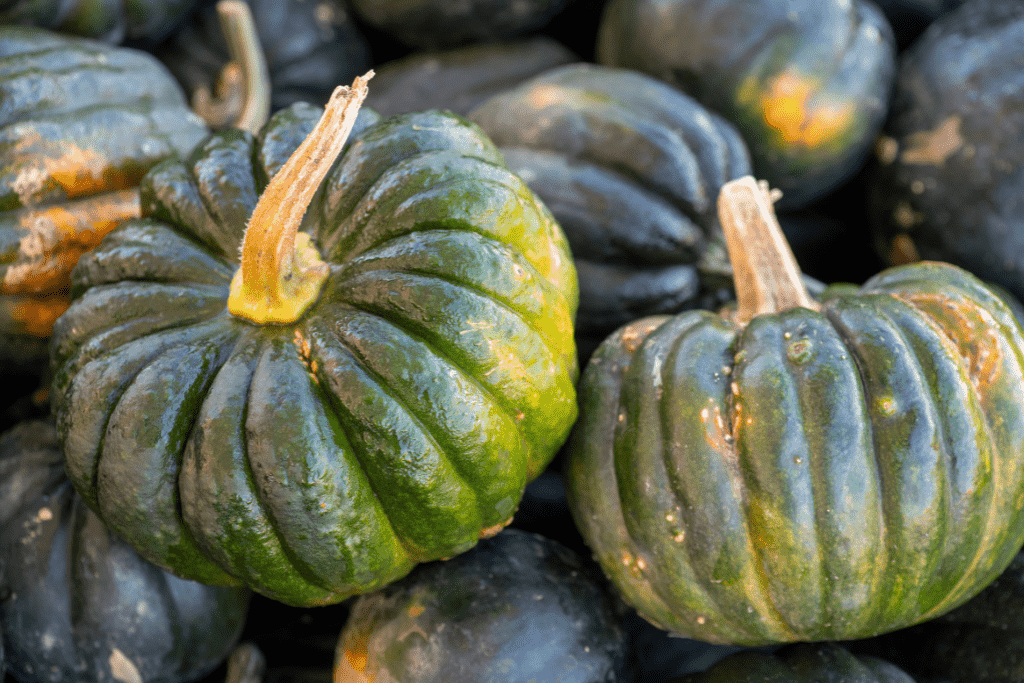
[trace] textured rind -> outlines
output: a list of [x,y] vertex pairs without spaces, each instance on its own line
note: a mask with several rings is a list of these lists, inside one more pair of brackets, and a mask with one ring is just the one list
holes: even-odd
[[2,26],[0,36],[0,211],[65,201],[84,195],[133,187],[152,165],[174,154],[188,154],[208,132],[204,123],[188,109],[183,92],[165,67],[152,56],[139,50],[112,47],[97,41],[57,34],[42,29]]
[[455,555],[510,521],[527,481],[541,472],[564,440],[576,415],[576,359],[571,327],[578,295],[571,258],[561,229],[475,126],[453,115],[431,111],[383,121],[368,113],[312,202],[303,223],[331,266],[320,300],[295,324],[255,326],[226,313],[227,285],[237,265],[241,232],[263,186],[316,119],[316,108],[297,105],[276,115],[257,139],[237,130],[211,136],[188,159],[161,164],[142,182],[143,217],[110,234],[74,271],[75,301],[55,329],[52,347],[53,399],[72,480],[91,507],[153,562],[184,576],[211,582],[241,580],[263,594],[290,604],[326,604],[382,585],[403,575],[417,562]]
[[651,76],[634,71],[591,64],[576,63],[553,68],[484,101],[468,114],[499,146],[510,168],[524,179],[552,211],[567,236],[578,269],[581,292],[576,331],[580,347],[595,345],[618,327],[639,317],[719,304],[715,296],[727,283],[728,268],[714,204],[722,183],[751,173],[750,152],[734,126],[693,98]]
[[800,308],[755,318],[745,329],[736,329],[726,316],[700,312],[640,320],[621,329],[600,347],[584,371],[580,389],[581,416],[570,442],[567,481],[574,518],[607,573],[641,614],[664,629],[701,640],[745,645],[862,638],[941,615],[976,594],[1006,567],[1024,539],[1021,507],[1024,502],[1024,411],[1018,399],[1024,386],[1024,335],[1008,308],[975,277],[947,264],[925,263],[885,271],[854,292],[844,288],[827,293],[821,313]]
[[0,25],[0,298],[3,302],[0,329],[7,337],[2,356],[33,361],[23,367],[43,367],[32,357],[31,348],[50,335],[53,320],[67,304],[70,271],[81,254],[98,243],[114,226],[139,214],[137,186],[145,171],[167,157],[187,153],[209,132],[203,122],[190,111],[177,83],[155,58],[144,52],[34,28]]
[[1024,4],[1003,0],[989,0],[963,5],[939,18],[901,58],[884,139],[869,177],[869,209],[877,253],[891,265],[918,258],[951,262],[964,268],[986,281],[1000,284],[1018,298],[1024,298],[1024,206],[1017,200],[1024,187],[1024,138],[1018,133],[1024,126],[1024,91],[1019,46],[1024,43]]

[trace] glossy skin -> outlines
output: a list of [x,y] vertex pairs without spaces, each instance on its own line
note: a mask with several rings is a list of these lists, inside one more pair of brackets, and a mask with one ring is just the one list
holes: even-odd
[[604,9],[597,42],[597,62],[608,65],[636,69],[676,85],[733,122],[741,131],[754,159],[755,175],[784,192],[778,208],[797,209],[824,195],[857,172],[866,159],[884,120],[895,70],[895,42],[885,16],[870,1],[804,0],[611,0]]
[[[275,111],[300,101],[323,106],[337,84],[352,82],[353,78],[369,69],[371,62],[368,42],[356,26],[341,0],[248,0],[269,71],[271,83],[271,106]],[[189,17],[185,25],[155,51],[158,56],[190,94],[203,86],[213,92],[223,67],[231,59],[214,2],[208,4]]]
[[878,253],[891,264],[917,258],[943,260],[962,266],[984,279],[1002,285],[1018,298],[1024,297],[1024,208],[1018,198],[1024,187],[1024,140],[1018,132],[1024,127],[1024,92],[1015,84],[1008,84],[1021,72],[1019,46],[1024,40],[1024,4],[1003,0],[970,3],[935,20],[929,31],[902,56],[889,118],[877,163],[872,169],[870,211]]
[[511,683],[605,683],[622,680],[628,640],[620,624],[619,605],[610,593],[598,570],[564,547],[544,536],[509,529],[450,560],[422,565],[401,581],[355,601],[336,648],[333,679],[337,683],[478,683],[484,681]]
[[155,58],[138,50],[113,47],[93,40],[64,36],[38,28],[0,27],[0,213],[0,332],[17,345],[31,344],[31,338],[48,338],[56,316],[67,306],[71,270],[82,253],[95,246],[105,234],[125,220],[139,215],[137,185],[147,170],[170,156],[187,154],[209,132],[201,119],[191,113],[177,84]]
[[524,179],[551,210],[567,235],[579,274],[581,298],[576,328],[579,347],[594,346],[621,325],[645,315],[673,313],[711,303],[711,309],[723,302],[713,299],[715,291],[731,283],[714,202],[722,183],[750,173],[750,154],[734,126],[690,97],[650,76],[627,70],[588,64],[572,64],[551,69],[484,102],[469,114],[499,146],[511,168]]
[[271,597],[293,605],[326,604],[378,587],[405,574],[416,562],[456,555],[509,522],[525,486],[552,459],[576,416],[575,383],[577,372],[572,326],[577,294],[575,274],[562,232],[524,184],[503,166],[496,148],[475,128],[454,115],[431,112],[368,125],[378,117],[363,109],[357,134],[330,173],[303,221],[331,270],[319,300],[294,324],[256,326],[226,312],[226,297],[244,227],[262,187],[311,129],[321,111],[309,105],[297,105],[276,114],[257,140],[237,130],[214,135],[186,163],[168,162],[146,177],[142,190],[144,218],[110,234],[75,270],[75,300],[54,331],[54,404],[72,479],[89,504],[146,557],[183,575],[211,582],[243,582]]
[[641,320],[620,330],[594,354],[580,382],[581,417],[571,440],[567,484],[574,518],[607,573],[641,614],[663,629],[701,640],[742,645],[862,638],[941,615],[974,595],[1005,568],[1024,540],[1024,406],[1024,335],[1009,309],[975,278],[952,266],[934,263],[887,270],[856,291],[844,288],[827,292],[821,313],[802,308],[757,317],[740,330],[725,316],[699,312]]
[[7,632],[7,666],[18,681],[62,683],[108,680],[143,680],[158,683],[176,683],[198,679],[218,666],[237,642],[246,620],[250,594],[245,588],[208,586],[180,579],[143,560],[125,542],[114,536],[82,502],[65,476],[56,431],[50,421],[22,422],[0,437],[0,556],[5,559],[0,581],[0,631]]

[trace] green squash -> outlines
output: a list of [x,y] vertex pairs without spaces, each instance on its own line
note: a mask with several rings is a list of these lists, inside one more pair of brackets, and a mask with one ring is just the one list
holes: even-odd
[[550,69],[486,100],[467,115],[498,144],[510,168],[525,180],[547,205],[567,235],[579,277],[580,308],[576,321],[577,344],[585,356],[618,326],[645,315],[671,313],[698,307],[716,308],[731,296],[729,269],[714,203],[722,183],[751,173],[749,152],[738,132],[729,122],[678,90],[650,76],[633,71],[577,62]]
[[374,88],[367,98],[367,105],[383,116],[433,109],[444,109],[465,116],[485,100],[547,70],[580,60],[578,56],[558,41],[543,35],[533,35],[522,39],[474,44],[445,50],[421,51],[375,66]]
[[22,683],[87,683],[116,680],[125,682],[178,683],[199,679],[220,665],[238,640],[246,621],[250,592],[242,588],[214,587],[180,579],[143,560],[123,541],[113,535],[83,503],[67,479],[55,429],[50,419],[22,422],[0,436],[0,632],[5,633],[7,665],[13,677]]
[[756,174],[784,193],[779,208],[793,209],[809,205],[855,175],[866,161],[886,116],[894,76],[896,54],[892,29],[876,4],[863,0],[610,0],[603,11],[595,50],[599,64],[639,70],[677,86],[735,124],[749,146]]
[[807,295],[774,218],[766,192],[749,178],[723,187],[720,204],[736,277],[738,309],[717,314],[702,311],[641,319],[618,330],[597,350],[584,371],[580,387],[580,416],[569,446],[567,485],[573,517],[608,575],[643,616],[665,630],[703,641],[744,645],[863,638],[939,616],[977,594],[1009,564],[1024,539],[1024,330],[998,295],[969,273],[949,264],[926,262],[883,271],[859,287],[834,285],[818,304]]
[[95,246],[106,233],[129,218],[140,216],[137,185],[148,169],[168,157],[187,154],[209,132],[202,120],[192,114],[176,81],[155,58],[144,52],[33,28],[0,25],[0,183],[0,362],[46,361],[45,345],[54,321],[68,306],[71,270],[82,253]]
[[[368,69],[371,63],[369,43],[356,25],[342,0],[246,0],[252,12],[259,45],[262,49],[269,72],[271,110],[276,111],[301,101],[321,106],[326,102],[337,84],[348,82]],[[192,14],[181,28],[154,51],[195,101],[197,92],[213,92],[225,66],[234,55],[216,3],[207,3]]]
[[1024,40],[1024,4],[1010,0],[983,0],[966,4],[938,18],[900,58],[891,111],[870,177],[870,213],[876,251],[891,265],[923,258],[951,262],[1010,290],[1017,298],[1024,297],[1024,208],[1018,198],[1024,187],[1024,135],[1024,93],[1015,80],[1021,72],[1020,46]]
[[674,679],[669,683],[820,683],[824,681],[840,681],[844,683],[914,683],[914,679],[905,672],[889,662],[870,656],[855,656],[841,646],[833,643],[810,644],[801,643],[786,647],[772,654],[756,651],[744,651],[729,655],[706,671]]
[[73,271],[73,304],[53,328],[53,401],[71,478],[89,505],[147,559],[188,578],[215,583],[243,582],[269,597],[294,605],[327,604],[379,587],[407,573],[416,562],[454,556],[509,523],[526,484],[555,456],[576,417],[577,364],[571,326],[578,296],[575,273],[562,230],[521,180],[506,169],[496,148],[475,126],[452,114],[429,112],[381,120],[364,109],[355,123],[359,131],[337,161],[333,125],[353,121],[338,98],[361,89],[337,91],[319,125],[321,109],[300,103],[278,112],[256,138],[238,129],[214,134],[186,160],[163,163],[144,178],[141,193],[144,217],[112,232]]
[[389,680],[404,683],[454,683],[556,681],[563,683],[603,683],[622,679],[628,639],[620,624],[620,607],[597,568],[560,544],[542,536],[510,528],[451,560],[420,565],[409,576],[383,589],[357,598],[337,644],[334,665],[334,683],[369,683]]

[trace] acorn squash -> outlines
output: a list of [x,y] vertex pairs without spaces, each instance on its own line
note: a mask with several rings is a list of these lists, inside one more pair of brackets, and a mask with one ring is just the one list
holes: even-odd
[[745,0],[610,0],[603,11],[595,53],[600,64],[637,69],[677,86],[737,125],[751,151],[755,173],[783,193],[779,208],[801,208],[824,196],[857,173],[866,161],[887,114],[894,75],[896,54],[893,33],[885,17],[873,2],[862,0],[770,0],[762,3]]
[[[342,0],[246,0],[255,21],[256,34],[269,70],[271,112],[301,101],[323,107],[337,83],[346,83],[369,68],[371,61],[369,43],[352,19]],[[162,60],[194,100],[196,93],[214,91],[224,68],[234,57],[215,3],[207,3],[191,15],[182,28],[155,50],[155,54]]]
[[83,503],[67,479],[53,421],[37,420],[21,423],[0,436],[0,632],[5,633],[7,664],[13,677],[22,683],[85,683],[115,680],[124,682],[175,683],[199,679],[221,664],[237,641],[245,624],[250,593],[247,589],[208,586],[178,578],[141,559],[127,544],[113,535]]
[[598,569],[555,541],[542,536],[510,528],[450,560],[421,565],[408,576],[383,589],[356,599],[338,642],[334,665],[334,683],[361,683],[396,681],[403,683],[454,683],[556,681],[564,683],[603,683],[621,680],[628,640],[619,622],[619,606]]
[[1024,90],[1019,86],[1022,70],[1019,47],[1024,41],[1024,4],[1010,0],[969,2],[937,19],[917,41],[901,55],[891,114],[877,148],[877,160],[870,179],[870,213],[877,252],[891,265],[924,259],[949,261],[1003,287],[1019,298],[1024,297],[1024,204],[1018,200],[1024,189]]
[[[186,161],[171,160],[152,169],[141,185],[143,216],[110,233],[73,271],[73,304],[55,325],[53,402],[71,479],[89,505],[146,558],[186,577],[213,583],[243,582],[269,597],[294,605],[326,604],[377,588],[407,573],[416,562],[453,556],[508,524],[526,485],[555,456],[576,417],[577,364],[571,326],[578,296],[575,273],[562,230],[525,184],[504,166],[499,152],[477,127],[450,113],[427,112],[381,120],[365,108],[354,120],[350,110],[365,97],[365,78],[357,89],[339,88],[325,110],[299,103],[277,113],[256,138],[241,129],[214,133]],[[349,143],[343,142],[351,125],[359,131]]]
[[524,39],[474,44],[445,50],[421,51],[375,66],[374,88],[367,98],[367,105],[383,116],[433,109],[445,109],[464,116],[485,100],[549,69],[576,61],[580,58],[558,41],[543,35],[535,35]]
[[571,64],[551,69],[485,101],[468,115],[498,144],[510,168],[523,178],[548,206],[566,234],[579,275],[580,308],[576,321],[577,342],[584,356],[617,327],[645,315],[676,312],[697,307],[715,308],[732,295],[721,292],[732,284],[714,203],[722,183],[750,173],[750,156],[735,127],[691,98],[650,76],[627,70],[588,64]]
[[587,365],[580,386],[580,416],[568,448],[567,485],[572,512],[582,534],[629,603],[658,627],[695,639],[744,645],[863,638],[934,618],[976,595],[1008,565],[1024,541],[1024,403],[1024,330],[1000,297],[971,274],[947,263],[925,262],[882,271],[861,286],[830,286],[819,304],[807,295],[774,218],[766,190],[749,178],[725,185],[719,199],[737,286],[737,308],[718,314],[702,311],[639,319],[606,339]]
[[[0,26],[0,201],[0,333],[5,341],[0,359],[11,360],[17,349],[37,349],[69,302],[70,271],[81,254],[98,243],[104,234],[125,220],[140,215],[137,185],[148,168],[171,156],[187,154],[209,132],[203,122],[189,110],[179,86],[157,59],[144,52],[32,28]],[[29,350],[32,359],[40,354]]]

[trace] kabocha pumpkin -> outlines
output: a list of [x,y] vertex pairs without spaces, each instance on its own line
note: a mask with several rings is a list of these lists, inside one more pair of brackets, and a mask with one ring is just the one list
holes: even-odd
[[733,126],[685,94],[649,76],[635,72],[589,64],[569,64],[545,72],[485,101],[468,115],[498,144],[510,168],[524,179],[551,210],[569,239],[580,282],[580,308],[576,322],[577,341],[584,355],[619,326],[646,314],[671,313],[700,306],[718,307],[728,295],[719,295],[731,282],[714,201],[723,182],[750,173],[748,149]]
[[577,299],[576,277],[564,236],[542,203],[502,163],[500,153],[479,129],[451,113],[427,112],[377,121],[368,109],[359,113],[359,132],[333,166],[366,84],[357,78],[357,89],[339,88],[318,127],[319,108],[297,104],[276,114],[258,137],[236,130],[213,134],[186,161],[166,161],[147,175],[140,186],[144,218],[124,224],[78,263],[73,275],[74,302],[55,326],[51,349],[55,371],[53,402],[71,479],[91,507],[146,558],[188,578],[214,583],[243,582],[270,597],[295,606],[331,603],[381,586],[407,573],[416,562],[454,556],[510,522],[527,481],[539,474],[561,446],[576,416],[577,367],[571,326]]
[[855,656],[838,644],[831,643],[811,644],[801,643],[786,647],[774,653],[766,653],[748,650],[730,655],[703,673],[693,674],[674,679],[669,683],[815,683],[831,680],[847,683],[914,683],[914,679],[894,664],[872,656]]
[[7,662],[11,675],[22,683],[85,683],[114,680],[176,683],[198,679],[219,666],[237,641],[245,623],[250,593],[247,589],[208,586],[177,578],[142,559],[125,543],[112,534],[82,502],[65,475],[63,460],[52,421],[23,422],[0,436],[0,632],[5,633]]
[[870,210],[877,251],[890,264],[926,259],[950,261],[1010,290],[1018,298],[1024,296],[1024,210],[1018,198],[1024,187],[1024,140],[1019,133],[1024,125],[1024,92],[1015,85],[1024,73],[1019,47],[1024,39],[1024,5],[1018,2],[970,1],[936,20],[925,34],[901,55],[891,114],[878,148],[878,163],[873,166],[870,181]]
[[0,333],[4,340],[0,360],[11,362],[39,356],[40,339],[48,338],[54,320],[68,307],[70,271],[81,254],[99,242],[103,235],[121,222],[139,215],[138,182],[149,168],[169,156],[188,153],[208,132],[204,123],[189,111],[179,86],[155,58],[141,51],[110,46],[93,40],[59,35],[42,29],[0,26],[0,198]]
[[609,591],[598,569],[556,542],[539,535],[510,528],[451,560],[421,565],[408,576],[383,589],[356,599],[338,642],[334,665],[334,683],[398,682],[403,683],[454,683],[556,681],[564,683],[603,683],[622,679],[627,640],[619,622],[618,604]]
[[571,510],[585,540],[629,603],[660,628],[695,639],[744,645],[863,638],[944,614],[980,591],[1008,565],[1024,539],[1024,403],[1024,332],[1006,305],[976,277],[950,264],[927,262],[883,271],[859,287],[836,285],[826,290],[820,304],[807,295],[773,217],[768,192],[748,177],[723,186],[719,201],[737,286],[737,309],[719,314],[703,311],[641,319],[612,334],[589,360],[580,384],[580,416],[568,448],[567,485]]
[[198,0],[106,0],[100,3],[93,0],[28,0],[7,2],[0,9],[0,24],[32,26],[95,39],[111,44],[131,43],[143,45],[155,45],[172,32],[196,4]]
[[895,69],[895,46],[891,28],[877,6],[865,0],[773,0],[765,3],[742,0],[611,0],[604,8],[597,39],[596,56],[600,64],[636,69],[672,83],[729,119],[739,128],[750,149],[756,174],[783,192],[780,208],[800,208],[829,193],[861,169],[886,116]]

